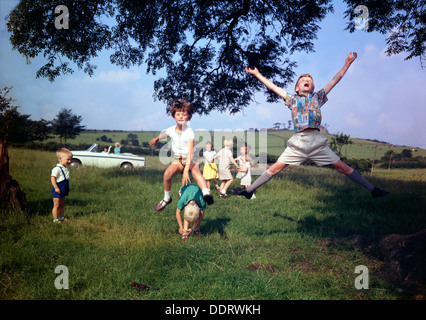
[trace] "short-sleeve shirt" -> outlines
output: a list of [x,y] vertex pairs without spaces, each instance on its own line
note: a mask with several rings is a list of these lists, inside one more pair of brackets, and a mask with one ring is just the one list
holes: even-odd
[[226,147],[222,149],[216,155],[219,160],[219,167],[222,168],[226,168],[226,169],[230,168],[230,165],[232,157],[232,151]]
[[309,96],[292,95],[288,93],[285,99],[285,105],[291,110],[291,114],[294,126],[294,132],[296,133],[304,130],[308,128],[314,128],[319,130],[321,122],[321,108],[328,100],[324,89],[319,91],[308,95]]
[[[69,180],[70,178],[70,172],[67,167],[66,167],[59,164],[54,168],[52,169],[51,176],[53,176],[56,178],[56,182],[59,183],[65,180]],[[63,172],[62,174],[61,168],[62,168]],[[64,176],[65,173],[65,178]]]
[[200,208],[201,212],[202,211],[206,209],[206,203],[203,198],[203,194],[200,188],[196,185],[192,184],[184,185],[181,189],[181,195],[178,201],[177,207],[179,210],[183,210],[186,205],[192,200],[195,200]]
[[216,151],[212,150],[210,151],[205,151],[204,150],[203,155],[206,159],[203,160],[205,160],[205,164],[211,164],[211,161],[216,154]]
[[[173,151],[175,155],[187,156],[188,155],[189,147],[189,141],[191,140],[195,140],[195,134],[191,127],[187,126],[185,128],[181,133],[177,133],[176,130],[176,126],[173,126],[166,129],[166,134],[171,138],[172,150]],[[195,142],[194,144],[194,151],[195,149]]]

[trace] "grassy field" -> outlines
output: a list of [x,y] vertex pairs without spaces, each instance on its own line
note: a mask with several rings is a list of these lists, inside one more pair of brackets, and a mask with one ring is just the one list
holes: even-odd
[[[380,280],[377,272],[383,262],[368,257],[346,244],[345,239],[352,234],[371,236],[394,233],[411,234],[426,227],[425,170],[393,170],[380,172],[369,178],[374,183],[390,191],[391,195],[382,199],[374,199],[368,192],[345,177],[329,169],[306,167],[286,170],[256,192],[257,199],[249,200],[233,196],[222,200],[214,190],[215,203],[207,208],[202,226],[203,238],[190,237],[186,243],[181,242],[175,215],[181,177],[175,177],[172,189],[173,203],[159,214],[153,208],[163,195],[162,175],[165,168],[156,157],[147,157],[147,168],[129,171],[83,167],[71,172],[71,194],[66,199],[65,212],[70,221],[59,225],[52,223],[51,213],[52,205],[49,174],[56,161],[54,153],[19,149],[9,149],[11,173],[26,193],[28,208],[25,213],[13,212],[0,212],[0,299],[99,300],[195,300],[199,299],[252,300],[385,300],[402,298],[399,291]],[[358,290],[354,287],[355,269],[359,264],[369,267],[370,281],[368,290]],[[69,269],[69,290],[57,290],[54,284],[57,276],[54,271],[61,264]],[[128,284],[129,280],[147,284],[159,289],[138,292]]]

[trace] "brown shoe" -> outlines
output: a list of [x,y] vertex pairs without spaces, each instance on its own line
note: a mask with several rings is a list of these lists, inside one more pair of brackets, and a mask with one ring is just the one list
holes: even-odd
[[170,200],[168,202],[163,199],[155,206],[155,210],[158,212],[162,211],[166,206],[172,202],[172,198],[170,198]]
[[229,195],[221,193],[220,192],[220,197],[225,198],[229,198]]

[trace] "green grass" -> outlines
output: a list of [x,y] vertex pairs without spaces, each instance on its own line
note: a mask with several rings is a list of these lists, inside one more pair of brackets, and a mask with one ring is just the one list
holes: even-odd
[[[56,162],[54,153],[19,149],[9,149],[11,173],[26,193],[29,208],[24,212],[0,212],[0,299],[107,300],[167,300],[230,299],[283,300],[292,299],[375,300],[400,298],[398,290],[381,281],[377,274],[382,262],[368,257],[346,244],[345,239],[352,234],[371,236],[394,233],[409,234],[425,228],[425,179],[410,179],[410,170],[389,171],[394,175],[388,175],[387,170],[367,177],[374,183],[391,191],[391,195],[382,199],[373,199],[367,191],[331,169],[307,167],[286,170],[256,192],[257,199],[249,200],[233,196],[222,200],[214,190],[215,203],[208,207],[201,227],[203,238],[190,237],[186,243],[181,242],[175,215],[180,178],[175,176],[172,189],[173,203],[159,214],[153,208],[163,195],[162,177],[165,166],[159,163],[157,157],[147,157],[147,168],[128,171],[84,167],[71,171],[71,193],[66,199],[65,212],[72,221],[58,225],[52,223],[51,211],[52,207],[50,172]],[[357,290],[354,286],[356,265],[366,265],[370,272],[370,290]],[[53,284],[57,276],[54,271],[59,264],[69,268],[69,290],[57,290]],[[160,289],[138,292],[129,285],[129,281],[144,283]],[[417,170],[413,177],[425,176],[426,170]],[[238,179],[232,187],[238,187]]]

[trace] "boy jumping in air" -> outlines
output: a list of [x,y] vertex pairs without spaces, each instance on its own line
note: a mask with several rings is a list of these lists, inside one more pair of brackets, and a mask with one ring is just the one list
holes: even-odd
[[313,161],[320,166],[331,165],[339,172],[344,174],[351,179],[366,188],[372,193],[373,197],[381,197],[385,196],[390,192],[377,188],[355,170],[346,164],[331,150],[327,144],[327,138],[320,134],[321,114],[321,108],[327,101],[327,95],[342,78],[357,56],[355,52],[347,55],[344,66],[324,88],[317,92],[314,92],[314,84],[312,76],[308,74],[301,75],[296,83],[295,87],[296,95],[291,95],[261,75],[257,68],[251,69],[246,67],[245,71],[256,76],[265,86],[283,98],[286,105],[291,111],[295,134],[289,139],[286,148],[277,161],[256,180],[251,186],[246,189],[231,189],[232,193],[238,195],[244,195],[247,199],[251,198],[254,191],[262,185],[266,183],[275,175],[284,169],[289,165],[299,165],[309,159]]

